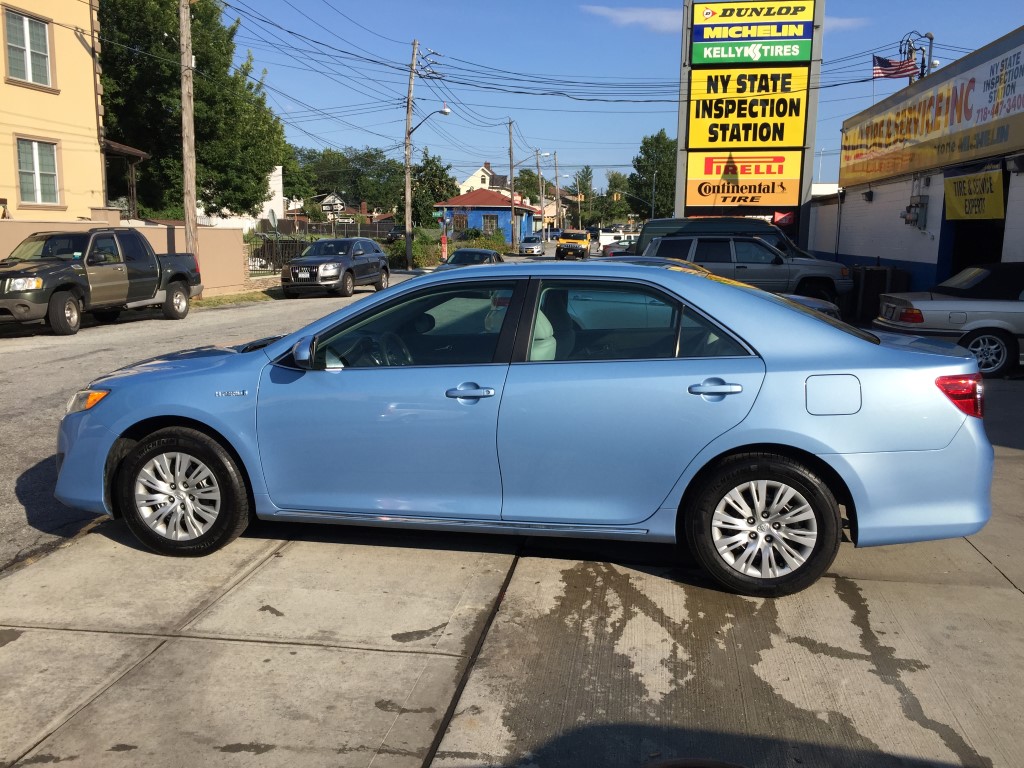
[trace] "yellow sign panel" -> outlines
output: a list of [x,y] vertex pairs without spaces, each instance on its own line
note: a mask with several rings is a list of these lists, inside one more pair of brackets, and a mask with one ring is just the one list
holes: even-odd
[[813,22],[814,6],[813,0],[802,2],[788,2],[776,0],[762,2],[695,3],[693,7],[694,24],[717,25],[744,24],[772,24],[796,22]]
[[1005,208],[1003,175],[1000,170],[989,172],[945,178],[945,203],[947,220],[1001,219],[1005,218]]
[[688,132],[688,148],[693,149],[729,150],[739,148],[756,148],[803,147],[808,105],[808,69],[804,67],[764,68],[751,68],[693,70],[691,78]]
[[800,184],[803,152],[797,151],[727,152],[689,152],[687,159],[687,205],[695,207],[733,206],[799,206]]

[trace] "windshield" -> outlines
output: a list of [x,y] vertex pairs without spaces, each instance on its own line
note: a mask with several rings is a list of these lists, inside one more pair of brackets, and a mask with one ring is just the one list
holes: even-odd
[[312,244],[302,252],[301,256],[320,256],[343,255],[348,253],[350,245],[349,241],[337,240],[321,240]]
[[450,256],[449,263],[462,265],[479,264],[483,263],[487,260],[488,254],[482,251],[458,250]]
[[580,241],[589,240],[589,234],[585,232],[562,232],[561,238],[565,240],[569,240]]
[[522,243],[527,244],[539,243],[541,238],[534,236],[523,237]]
[[12,261],[30,261],[52,259],[76,260],[83,257],[88,245],[90,236],[88,233],[35,234],[18,245],[6,259]]

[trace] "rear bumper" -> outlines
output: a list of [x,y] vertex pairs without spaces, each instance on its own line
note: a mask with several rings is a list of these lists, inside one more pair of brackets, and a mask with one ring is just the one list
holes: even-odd
[[821,456],[847,480],[856,506],[856,546],[871,546],[960,537],[974,534],[986,524],[991,514],[991,488],[994,453],[980,419],[967,418],[951,442],[943,449],[932,451],[904,451]]

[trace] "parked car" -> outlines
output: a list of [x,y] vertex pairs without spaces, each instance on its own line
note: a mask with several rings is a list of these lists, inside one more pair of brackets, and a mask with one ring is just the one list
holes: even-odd
[[540,237],[535,235],[523,237],[518,250],[519,255],[543,255],[543,243]]
[[405,240],[405,230],[404,226],[396,225],[391,228],[385,235],[385,239],[387,243],[392,243],[398,240]]
[[436,267],[434,271],[443,271],[468,266],[503,263],[504,259],[498,252],[487,249],[462,248],[453,252],[446,261]]
[[584,230],[563,230],[558,237],[555,253],[556,260],[571,259],[585,259],[589,257],[590,243],[590,234]]
[[694,261],[720,276],[738,280],[769,291],[809,296],[835,303],[839,295],[850,291],[854,284],[848,267],[840,263],[813,258],[789,257],[757,237],[721,235],[696,236],[675,236],[654,238],[644,251],[643,255]]
[[948,339],[968,349],[977,359],[980,371],[987,376],[1002,376],[1021,363],[1021,339],[1024,335],[1024,263],[998,263],[970,267],[927,291],[903,293],[882,294],[879,299],[879,315],[873,322],[873,326],[882,330]]
[[44,320],[56,335],[73,335],[80,329],[82,312],[90,312],[98,322],[115,322],[123,310],[159,306],[167,319],[183,319],[189,312],[191,298],[203,291],[199,267],[192,253],[156,254],[145,237],[132,228],[108,227],[77,231],[40,232],[29,236],[0,262],[0,320],[27,323]]
[[[621,263],[675,269],[683,269],[705,274],[713,274],[708,269],[693,262],[656,257],[634,256],[626,254],[616,254],[602,260],[608,263]],[[776,294],[782,297],[802,306],[838,320],[842,320],[840,309],[836,304],[815,298],[791,294]]]
[[631,253],[642,254],[654,238],[661,237],[724,235],[738,235],[757,236],[791,258],[816,259],[814,255],[800,248],[778,227],[762,219],[743,217],[697,217],[695,218],[676,218],[652,219],[645,222],[641,229],[637,246]]
[[[867,332],[800,309],[771,294],[690,270],[589,262],[575,265],[543,262],[488,266],[424,275],[339,310],[291,334],[242,345],[165,355],[102,376],[72,397],[58,431],[56,497],[68,506],[123,519],[143,544],[167,555],[201,555],[217,550],[241,533],[252,515],[264,519],[659,542],[685,541],[707,571],[725,587],[751,596],[778,596],[804,589],[828,570],[846,533],[858,547],[965,536],[977,532],[989,518],[993,453],[982,422],[983,392],[975,358],[955,345]],[[438,461],[456,455],[473,461]]]
[[625,254],[632,245],[637,242],[639,236],[623,234],[620,239],[613,241],[602,246],[601,251],[602,256],[608,257],[620,254]]
[[281,273],[281,285],[285,298],[296,298],[304,293],[327,291],[342,296],[351,296],[358,285],[372,285],[378,292],[389,286],[389,269],[387,257],[376,242],[367,238],[339,238],[335,239],[321,239],[310,245],[296,258],[283,266]]

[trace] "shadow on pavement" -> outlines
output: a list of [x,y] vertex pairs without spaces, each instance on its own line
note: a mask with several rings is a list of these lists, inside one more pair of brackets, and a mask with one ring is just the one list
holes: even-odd
[[[439,750],[433,760],[442,767],[447,759],[464,766],[466,760],[479,761],[479,765],[524,768],[528,766],[585,766],[592,768],[777,768],[781,766],[804,766],[820,768],[956,768],[961,765],[990,766],[991,761],[979,757],[978,762],[952,763],[884,753],[869,749],[794,741],[764,736],[747,736],[734,731],[724,732],[650,725],[614,724],[575,728],[537,747],[522,744],[523,751],[509,760],[463,752],[450,754]],[[737,691],[736,729],[743,728],[744,703]],[[729,713],[722,713],[723,721],[730,719]]]
[[[56,466],[55,457],[51,456],[41,461],[21,474],[16,481],[14,490],[18,500],[24,508],[27,522],[33,528],[44,533],[64,538],[71,538],[100,516],[64,506],[54,498],[53,493],[56,482]],[[36,552],[24,552],[20,560]]]

